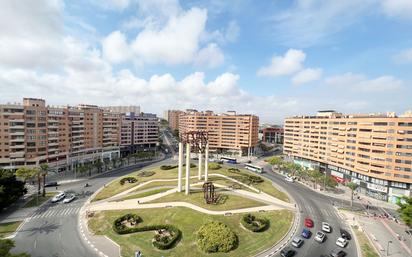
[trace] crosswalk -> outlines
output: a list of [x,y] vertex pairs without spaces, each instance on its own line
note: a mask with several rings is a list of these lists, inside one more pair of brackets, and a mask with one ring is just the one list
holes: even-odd
[[81,207],[82,206],[76,206],[78,207],[58,208],[60,209],[54,208],[50,208],[46,210],[39,210],[33,213],[30,219],[38,219],[49,218],[58,217],[71,216],[75,215],[80,211]]

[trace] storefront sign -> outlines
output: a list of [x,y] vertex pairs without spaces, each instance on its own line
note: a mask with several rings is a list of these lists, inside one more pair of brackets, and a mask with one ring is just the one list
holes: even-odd
[[372,190],[381,192],[386,193],[387,193],[387,187],[380,185],[373,184],[371,183],[367,183],[367,188]]

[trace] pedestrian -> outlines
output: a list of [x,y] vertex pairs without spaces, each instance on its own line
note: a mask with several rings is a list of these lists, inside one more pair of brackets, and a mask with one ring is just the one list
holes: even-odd
[[56,190],[58,190],[58,186],[56,186]]
[[138,199],[137,203],[140,204],[140,201]]

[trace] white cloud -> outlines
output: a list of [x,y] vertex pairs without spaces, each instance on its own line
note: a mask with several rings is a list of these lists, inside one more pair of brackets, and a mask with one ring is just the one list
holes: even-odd
[[317,80],[322,76],[322,69],[318,68],[313,68],[315,69],[309,68],[302,70],[292,77],[292,83],[295,84],[302,84]]
[[344,74],[331,77],[325,79],[326,84],[330,86],[348,89],[355,91],[368,92],[380,92],[397,90],[401,88],[403,84],[403,81],[392,76],[381,76],[373,79],[369,79],[365,76],[360,74],[346,73]]
[[382,0],[381,5],[383,12],[390,17],[395,17],[407,19],[412,19],[412,1],[408,0]]
[[123,62],[131,58],[131,54],[132,54],[127,43],[126,37],[125,36],[122,32],[118,31],[114,31],[109,35],[105,38],[103,39],[102,43],[102,47],[104,58],[113,63],[118,63]]
[[93,4],[100,7],[104,9],[111,10],[116,10],[121,11],[125,9],[131,4],[131,0],[90,0]]
[[394,60],[399,63],[412,63],[412,48],[410,48],[402,51],[394,56]]
[[274,76],[272,77],[278,76],[289,75],[294,73],[302,69],[303,65],[306,55],[303,51],[294,49],[289,49],[284,56],[278,56],[276,55],[272,57],[271,62],[268,66],[262,67],[258,70],[257,74],[260,76]]
[[199,51],[195,60],[195,64],[199,66],[205,66],[209,68],[213,68],[221,65],[224,61],[224,55],[220,48],[219,48],[217,44],[211,42],[208,46],[200,50]]

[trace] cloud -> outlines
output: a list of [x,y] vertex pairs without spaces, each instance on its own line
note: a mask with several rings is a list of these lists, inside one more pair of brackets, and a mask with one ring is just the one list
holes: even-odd
[[102,44],[103,53],[105,58],[109,61],[113,63],[118,63],[123,62],[131,58],[131,52],[127,43],[125,35],[122,32],[118,31],[114,31],[109,35],[105,38],[103,39]]
[[274,55],[271,60],[271,63],[267,66],[262,67],[257,71],[258,76],[271,76],[273,77],[286,75],[290,75],[302,69],[303,65],[306,55],[303,51],[294,49],[289,49],[284,56],[280,56]]
[[131,0],[90,0],[92,4],[93,4],[106,10],[111,10],[122,11],[128,7],[131,3]]
[[298,84],[302,84],[317,80],[321,78],[322,74],[322,69],[318,68],[313,68],[315,69],[309,68],[302,70],[292,77],[292,83],[297,85]]
[[412,63],[412,48],[404,50],[397,54],[393,57],[396,62],[401,63]]
[[381,3],[382,10],[387,16],[391,17],[407,19],[412,19],[412,1],[408,0],[382,0]]
[[211,42],[208,46],[200,50],[197,54],[195,61],[194,61],[196,65],[201,66],[205,66],[209,68],[213,68],[221,65],[224,61],[224,55],[220,48],[219,48],[217,44]]
[[403,81],[392,76],[381,76],[373,79],[369,79],[365,76],[360,74],[346,73],[344,74],[331,77],[325,79],[325,83],[330,86],[335,87],[350,89],[354,91],[369,92],[381,92],[397,90],[403,87]]

